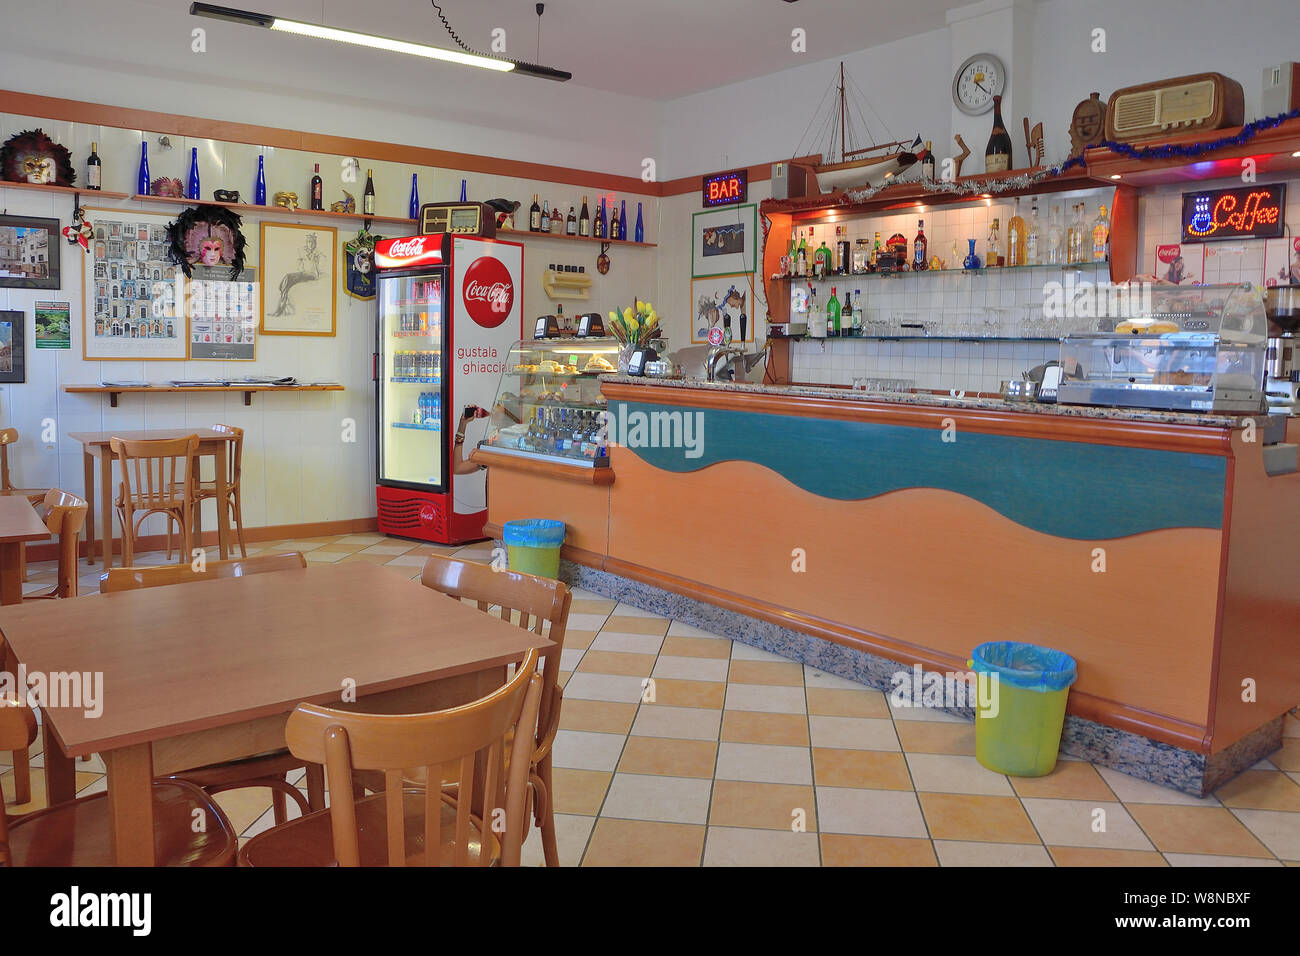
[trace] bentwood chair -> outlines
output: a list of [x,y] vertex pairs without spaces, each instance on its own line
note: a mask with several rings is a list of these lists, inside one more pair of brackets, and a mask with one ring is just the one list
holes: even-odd
[[[0,794],[0,866],[49,866],[112,867],[114,860],[111,835],[112,816],[107,793],[101,793],[32,812],[9,823]],[[210,796],[192,784],[174,780],[154,780],[153,787],[155,855],[160,866],[228,866],[234,863],[238,838],[227,816]],[[34,742],[38,728],[32,709],[0,698],[0,749],[27,748]],[[206,824],[198,829],[193,824],[200,818]]]
[[50,591],[24,595],[24,599],[70,598],[78,596],[78,570],[77,565],[78,537],[86,519],[88,506],[84,499],[58,489],[52,489],[46,493],[38,510],[47,528],[58,540],[59,553],[56,584]]
[[[228,450],[226,457],[217,459],[216,467],[226,469],[226,502],[215,502],[218,509],[226,507],[233,519],[242,556],[247,557],[247,553],[242,522],[242,504],[240,486],[244,432],[242,428],[215,423],[211,430],[233,436],[227,444]],[[195,514],[196,544],[201,542],[201,507],[204,500],[218,498],[216,481],[199,481],[196,487],[197,504]]]
[[110,447],[121,468],[122,479],[115,505],[122,531],[123,566],[133,565],[135,541],[141,524],[151,513],[165,515],[169,536],[172,521],[176,522],[181,540],[180,561],[187,564],[189,560],[196,496],[198,436],[192,435],[185,438],[157,440],[125,440],[114,437],[110,439]]
[[[178,773],[170,779],[187,780],[213,795],[227,790],[265,787],[271,791],[274,821],[278,824],[287,820],[287,798],[294,800],[302,814],[324,808],[324,771],[319,764],[308,763],[293,756],[288,750],[281,749],[226,763],[209,765]],[[108,593],[305,568],[306,560],[300,551],[232,560],[207,562],[201,572],[188,564],[142,567],[112,568],[100,575],[100,593]],[[305,769],[308,794],[305,800],[299,789],[287,781],[287,775]]]
[[[25,488],[14,487],[11,477],[8,449],[10,445],[15,444],[20,437],[16,428],[9,427],[0,430],[0,496],[14,496],[27,497],[34,507],[40,505],[49,489]],[[20,547],[20,574],[23,581],[27,580],[25,548]]]
[[[506,684],[475,702],[437,712],[405,715],[368,714],[337,710],[319,705],[300,704],[287,721],[286,738],[291,752],[303,760],[325,763],[331,797],[330,808],[267,830],[248,841],[238,854],[241,866],[454,866],[519,865],[527,810],[529,734],[509,732],[535,724],[541,691],[534,648]],[[442,786],[404,787],[404,768],[421,768],[425,779],[440,784],[446,764],[454,764],[462,782],[455,796],[444,792]],[[387,783],[384,792],[356,799],[354,771],[381,772]],[[514,748],[507,765],[506,750]]]

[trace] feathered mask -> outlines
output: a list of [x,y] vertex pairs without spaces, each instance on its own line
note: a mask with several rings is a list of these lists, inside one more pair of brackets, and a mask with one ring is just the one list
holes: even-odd
[[244,267],[246,241],[240,230],[241,220],[240,215],[221,207],[193,207],[184,211],[168,228],[170,261],[180,266],[187,278],[192,277],[192,266],[197,265],[208,266],[231,265],[230,281],[237,280]]
[[76,176],[68,149],[52,141],[40,128],[18,133],[8,139],[0,149],[0,175],[5,181],[71,186],[75,184]]

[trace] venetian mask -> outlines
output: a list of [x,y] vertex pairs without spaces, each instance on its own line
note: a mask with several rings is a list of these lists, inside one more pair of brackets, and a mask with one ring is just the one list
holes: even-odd
[[23,159],[22,164],[22,173],[27,183],[40,184],[51,184],[55,182],[57,171],[54,159],[48,156],[30,156]]
[[220,264],[223,250],[223,242],[220,237],[204,238],[200,243],[200,254],[199,259],[201,264],[207,266],[215,266]]

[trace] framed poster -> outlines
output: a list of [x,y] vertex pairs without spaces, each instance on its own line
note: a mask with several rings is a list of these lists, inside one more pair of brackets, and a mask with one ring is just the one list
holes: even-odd
[[262,279],[260,301],[260,333],[270,335],[308,335],[333,336],[336,332],[335,314],[339,244],[335,227],[262,222],[260,236],[260,270]]
[[6,310],[0,312],[0,383],[25,383],[25,312]]
[[710,329],[720,329],[726,344],[753,341],[755,333],[752,315],[754,276],[748,273],[692,280],[693,316],[691,326],[691,343],[708,343]]
[[256,332],[258,324],[259,297],[254,269],[243,268],[237,280],[231,280],[229,267],[195,265],[186,288],[186,308],[189,331],[189,359],[197,360],[253,361],[256,357]]
[[693,214],[691,249],[693,278],[755,273],[756,268],[756,254],[760,239],[757,230],[757,206],[753,203],[700,212]]
[[59,219],[0,215],[0,287],[53,290],[61,288],[60,262],[61,244]]
[[70,349],[70,302],[36,300],[34,304],[35,334],[35,348],[40,349]]
[[83,255],[83,358],[90,360],[160,360],[181,361],[187,357],[187,329],[184,306],[184,278],[179,267],[169,260],[167,227],[173,217],[129,210],[87,209],[94,232],[89,255]]

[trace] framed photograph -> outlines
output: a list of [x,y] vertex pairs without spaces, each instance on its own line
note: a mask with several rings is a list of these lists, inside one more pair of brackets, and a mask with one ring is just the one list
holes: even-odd
[[59,219],[0,215],[0,287],[27,289],[54,290],[61,288],[60,264],[61,242]]
[[153,227],[166,228],[172,216],[124,210],[87,209],[87,218],[97,231],[102,225],[110,239],[92,241],[90,255],[83,255],[82,287],[83,357],[87,360],[159,360],[182,361],[187,358],[188,332],[185,311],[185,279],[179,268],[165,257],[157,258],[148,238]]
[[754,341],[755,331],[753,318],[754,274],[742,274],[693,279],[691,293],[693,312],[691,324],[691,343],[707,343],[710,329],[721,329],[727,344]]
[[5,310],[0,312],[0,383],[25,383],[25,312]]
[[336,332],[335,304],[338,281],[337,231],[334,227],[262,222],[260,230],[260,333],[267,335],[306,335],[333,336]]
[[243,268],[237,280],[231,280],[228,267],[195,265],[186,292],[186,305],[190,339],[189,358],[196,360],[255,361],[259,298],[255,269]]
[[691,248],[693,278],[711,277],[755,272],[758,246],[761,240],[757,231],[757,204],[748,204],[695,213],[693,217]]

